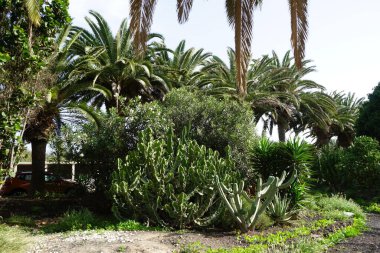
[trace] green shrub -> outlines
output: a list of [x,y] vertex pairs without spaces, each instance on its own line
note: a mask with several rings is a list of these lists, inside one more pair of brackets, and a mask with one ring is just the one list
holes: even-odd
[[314,165],[314,169],[318,178],[318,183],[327,185],[332,191],[336,192],[343,191],[345,184],[347,175],[345,174],[344,167],[340,166],[340,165],[344,152],[343,148],[337,147],[334,145],[325,145],[318,153],[318,157]]
[[142,104],[136,99],[129,102],[128,106],[123,109],[122,116],[114,110],[98,115],[99,127],[94,123],[83,124],[79,127],[75,129],[63,127],[61,136],[64,153],[60,156],[70,161],[74,161],[78,163],[78,172],[85,174],[84,177],[95,179],[93,187],[101,193],[109,190],[111,181],[111,174],[117,167],[117,159],[125,157],[128,152],[136,148],[138,137],[138,133],[148,127],[151,127],[157,135],[162,135],[166,133],[166,129],[171,123],[166,120],[162,115],[161,109],[157,102]]
[[87,209],[82,209],[80,210],[72,210],[67,212],[60,218],[56,224],[51,224],[45,227],[44,230],[46,232],[60,232],[78,230],[83,230],[94,229],[100,227],[105,224],[98,225],[100,222],[94,214]]
[[118,168],[113,174],[112,188],[110,192],[113,197],[113,210],[116,217],[122,219],[126,216],[141,220],[148,220],[158,225],[182,228],[191,225],[197,224],[201,225],[212,221],[221,210],[221,203],[217,196],[217,191],[214,187],[214,175],[218,175],[222,182],[229,183],[238,176],[234,168],[234,164],[229,153],[226,154],[226,158],[220,158],[218,152],[209,149],[188,138],[186,131],[183,132],[181,138],[176,138],[171,128],[165,137],[154,139],[151,128],[140,133],[137,149],[129,153],[124,161],[120,160]]
[[372,203],[367,207],[365,209],[366,211],[372,213],[376,213],[380,214],[380,204],[376,203]]
[[248,172],[251,168],[248,157],[250,147],[257,140],[255,132],[255,126],[253,122],[253,113],[249,106],[227,98],[223,99],[212,97],[200,92],[191,92],[184,89],[176,89],[167,94],[162,104],[162,110],[166,116],[174,125],[174,130],[175,134],[180,135],[184,128],[190,126],[189,133],[189,137],[195,140],[200,144],[217,151],[224,157],[226,154],[226,147],[231,146],[233,158],[237,165],[237,168],[244,172]]
[[296,168],[298,173],[297,179],[287,191],[290,195],[293,205],[301,205],[302,203],[307,197],[312,174],[310,168],[313,163],[314,156],[313,147],[309,144],[299,139],[291,139],[284,143],[274,142],[266,138],[263,138],[255,145],[251,151],[252,163],[255,171],[264,178],[267,178],[272,175],[276,176],[280,176],[284,169],[289,172]]
[[240,171],[247,173],[251,168],[248,154],[249,148],[256,140],[255,131],[255,126],[252,120],[253,115],[251,110],[247,105],[226,99],[218,99],[199,92],[192,92],[181,89],[175,89],[168,94],[163,101],[156,101],[149,103],[142,103],[137,99],[131,100],[125,108],[120,112],[113,110],[99,115],[100,128],[93,123],[84,124],[75,129],[63,128],[60,141],[55,141],[51,143],[60,143],[61,147],[53,147],[54,153],[61,152],[60,157],[70,161],[76,161],[83,170],[95,179],[96,190],[104,191],[110,188],[111,174],[117,168],[117,158],[123,158],[131,151],[135,149],[138,141],[138,133],[149,127],[153,130],[155,137],[161,137],[166,134],[168,127],[173,126],[174,132],[179,136],[185,128],[189,128],[188,136],[200,144],[217,151],[224,158],[227,154],[226,148],[230,145],[232,157]]
[[329,146],[322,149],[319,154],[315,169],[319,178],[319,182],[326,185],[332,190],[336,192],[345,192],[353,196],[357,196],[369,198],[371,195],[376,196],[380,191],[380,148],[377,141],[369,137],[361,136],[363,137],[357,137],[349,148],[345,149]]
[[337,211],[348,212],[352,212],[356,218],[363,218],[365,217],[364,213],[362,209],[358,204],[351,200],[347,200],[344,196],[334,195],[330,197],[321,197],[321,198],[317,200],[317,204],[321,209],[323,211],[328,213],[329,212],[339,210]]

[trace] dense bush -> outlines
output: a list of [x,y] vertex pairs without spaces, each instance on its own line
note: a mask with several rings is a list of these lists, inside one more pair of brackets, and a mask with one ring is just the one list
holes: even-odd
[[361,136],[363,137],[357,137],[349,148],[343,149],[331,146],[323,148],[319,154],[316,166],[316,170],[318,170],[319,182],[330,187],[331,190],[338,192],[346,192],[346,193],[364,197],[380,192],[380,147],[377,141],[369,137]]
[[289,172],[296,168],[298,173],[297,179],[288,190],[292,199],[292,204],[300,204],[305,199],[311,180],[311,175],[312,173],[310,169],[314,158],[313,146],[299,139],[291,139],[284,143],[280,142],[273,142],[263,137],[252,149],[251,153],[253,168],[255,172],[265,178],[267,178],[272,175],[275,176],[280,176],[283,171],[285,170]]
[[93,122],[81,125],[78,129],[63,128],[61,137],[64,153],[62,155],[65,159],[79,163],[78,168],[82,168],[91,178],[95,179],[96,191],[107,191],[110,186],[111,173],[117,168],[117,159],[124,157],[130,151],[136,148],[138,137],[138,133],[149,126],[153,129],[157,135],[163,135],[170,124],[162,115],[160,107],[155,103],[140,104],[138,100],[134,100],[122,111],[125,116],[121,116],[113,110],[98,115],[99,127]]
[[173,126],[174,132],[178,135],[187,127],[189,131],[188,136],[200,144],[219,152],[223,158],[226,154],[226,147],[230,146],[233,159],[236,163],[239,170],[245,173],[250,169],[248,154],[249,147],[255,140],[255,130],[250,109],[234,101],[218,99],[196,92],[191,92],[181,89],[170,91],[163,102],[159,101],[148,103],[142,103],[137,99],[130,101],[120,114],[113,110],[99,115],[100,126],[98,128],[95,123],[84,124],[75,129],[63,128],[61,137],[63,140],[56,143],[63,143],[61,148],[55,148],[63,151],[62,157],[86,166],[91,177],[95,179],[97,190],[103,191],[110,188],[110,176],[117,166],[117,159],[125,157],[128,152],[135,149],[138,139],[138,133],[148,127],[152,129],[156,137],[164,136],[168,127]]
[[226,98],[220,99],[206,95],[200,92],[191,92],[184,89],[178,89],[170,92],[165,98],[162,104],[162,110],[174,124],[174,130],[177,135],[181,133],[185,127],[190,126],[189,137],[195,140],[200,144],[217,151],[223,156],[226,154],[226,147],[231,146],[233,157],[237,163],[237,167],[241,170],[247,172],[250,167],[248,160],[249,147],[256,141],[255,128],[253,120],[253,114],[251,110],[248,106]]
[[222,182],[229,183],[238,179],[238,175],[234,169],[234,164],[228,151],[225,158],[220,158],[218,153],[199,144],[195,141],[189,139],[185,130],[179,139],[174,134],[171,128],[163,138],[154,138],[151,129],[147,129],[140,134],[137,149],[129,153],[124,160],[119,160],[118,170],[114,171],[111,192],[114,202],[113,211],[118,218],[129,217],[139,220],[147,220],[159,225],[183,228],[187,226],[196,224],[200,225],[212,222],[221,210],[221,203],[214,185],[214,175],[218,175]]
[[380,109],[379,111],[380,103],[380,82],[374,89],[372,93],[368,95],[368,101],[364,102],[360,111],[359,116],[356,123],[356,128],[358,136],[363,135],[372,137],[380,141],[380,130],[379,126],[380,122]]

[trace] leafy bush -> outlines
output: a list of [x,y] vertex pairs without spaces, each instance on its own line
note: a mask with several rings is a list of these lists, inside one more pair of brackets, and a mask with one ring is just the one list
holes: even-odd
[[237,164],[237,168],[244,172],[248,172],[251,167],[248,160],[249,150],[252,144],[256,141],[255,126],[253,122],[253,114],[248,105],[239,103],[239,102],[227,99],[220,99],[206,95],[200,92],[191,92],[184,89],[177,89],[170,92],[165,98],[162,104],[162,110],[169,120],[173,122],[175,134],[179,135],[185,128],[190,126],[189,133],[189,137],[195,140],[200,144],[217,151],[224,157],[226,154],[226,147],[231,146],[233,158]]
[[147,127],[151,127],[157,135],[163,135],[170,123],[166,121],[162,114],[161,110],[157,103],[150,103],[142,104],[136,99],[131,101],[127,107],[123,110],[123,116],[121,116],[114,110],[98,115],[99,128],[95,123],[82,124],[78,129],[72,129],[67,127],[62,129],[63,148],[61,149],[66,151],[61,155],[68,160],[78,162],[78,174],[83,173],[94,179],[95,187],[97,191],[104,192],[110,188],[111,179],[111,175],[117,166],[117,159],[125,157],[128,152],[136,148],[138,137],[138,133]]
[[315,166],[318,173],[320,183],[329,186],[331,190],[338,192],[346,192],[352,195],[366,197],[370,197],[370,195],[375,195],[380,192],[380,147],[377,141],[369,137],[362,136],[356,138],[351,146],[347,149],[343,149],[330,146],[322,149],[318,157],[317,163]]
[[151,128],[140,133],[137,149],[129,153],[124,161],[120,160],[118,168],[113,174],[111,193],[114,201],[113,210],[116,217],[122,219],[126,216],[139,220],[147,220],[162,226],[169,226],[182,228],[187,226],[196,224],[200,225],[212,222],[221,210],[221,203],[217,196],[217,192],[214,186],[214,175],[218,175],[221,181],[227,183],[236,180],[237,174],[234,170],[234,164],[228,151],[225,159],[219,157],[218,152],[209,149],[188,138],[187,131],[183,132],[181,138],[177,138],[170,127],[166,137],[154,139]]
[[310,168],[312,164],[314,157],[313,147],[309,144],[299,139],[291,139],[284,143],[271,141],[266,138],[262,138],[253,148],[251,151],[252,163],[255,171],[264,178],[267,178],[272,175],[276,176],[280,176],[284,169],[291,172],[293,169],[297,169],[298,174],[297,179],[288,190],[290,194],[293,204],[300,205],[305,198],[309,189],[309,185],[311,181],[311,172]]
[[223,157],[227,155],[226,148],[230,146],[233,159],[241,171],[246,172],[250,169],[248,154],[249,148],[255,140],[255,129],[250,108],[235,101],[224,99],[219,99],[196,92],[190,92],[183,89],[178,89],[170,92],[163,102],[159,101],[148,103],[142,103],[137,99],[131,100],[125,108],[120,112],[113,110],[99,115],[100,128],[93,123],[84,124],[75,129],[63,128],[61,137],[63,141],[56,141],[52,143],[62,143],[63,147],[54,148],[62,151],[61,157],[71,161],[75,161],[95,180],[96,189],[102,192],[110,188],[110,176],[117,166],[117,159],[125,157],[130,151],[135,149],[138,141],[138,133],[149,127],[153,130],[154,136],[161,137],[165,135],[168,127],[173,126],[174,132],[179,136],[185,128],[189,128],[188,136],[200,144],[217,151]]

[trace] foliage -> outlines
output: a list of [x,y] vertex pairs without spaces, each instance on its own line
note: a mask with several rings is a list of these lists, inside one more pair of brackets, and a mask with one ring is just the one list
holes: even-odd
[[3,90],[0,89],[0,111],[1,109],[0,118],[0,169],[4,169],[8,170],[13,168],[20,154],[23,150],[22,135],[25,125],[25,119],[29,113],[27,108],[28,108],[34,104],[34,97],[27,91],[23,89]]
[[69,231],[101,229],[110,230],[128,231],[157,230],[157,228],[145,226],[137,222],[132,220],[128,220],[121,222],[113,219],[97,216],[87,209],[81,209],[79,210],[73,210],[66,212],[63,216],[59,218],[57,223],[52,223],[45,226],[41,229],[46,233],[63,232]]
[[5,223],[10,225],[14,225],[30,227],[34,227],[36,223],[35,222],[31,217],[25,216],[15,215],[13,215],[11,216],[5,220]]
[[321,197],[321,198],[317,200],[317,204],[323,211],[324,212],[329,212],[337,210],[345,212],[352,212],[356,218],[364,218],[365,216],[363,211],[361,207],[356,203],[352,200],[347,200],[344,196],[334,195],[330,197]]
[[380,105],[380,83],[374,88],[372,93],[368,95],[368,101],[364,102],[360,111],[359,116],[356,123],[356,128],[358,136],[363,135],[372,137],[376,139],[380,142],[380,132],[379,127],[380,119],[380,113],[378,109]]
[[206,64],[211,55],[210,53],[203,53],[204,49],[200,49],[190,48],[185,50],[186,43],[183,39],[174,50],[168,49],[164,43],[152,43],[150,49],[154,51],[152,59],[153,63],[154,71],[158,73],[158,75],[164,79],[167,86],[170,89],[178,88],[183,86],[194,89],[203,85],[207,79],[207,71],[209,67],[205,67]]
[[170,125],[170,121],[166,120],[160,107],[156,102],[141,104],[138,98],[130,101],[123,111],[124,116],[120,116],[116,109],[112,109],[108,112],[98,114],[99,127],[93,122],[89,122],[76,127],[71,127],[68,125],[62,128],[60,137],[63,143],[61,150],[65,151],[60,155],[68,160],[77,162],[79,166],[83,168],[83,174],[86,174],[95,180],[95,186],[97,191],[109,191],[111,180],[111,174],[117,167],[117,159],[125,157],[128,152],[135,149],[137,145],[139,133],[148,127],[152,129],[157,136],[162,136]]
[[274,197],[273,201],[268,205],[267,210],[268,215],[272,218],[275,223],[286,223],[295,215],[296,211],[294,210],[290,210],[290,202],[291,200],[286,197],[287,196],[281,197],[281,195],[277,193]]
[[119,160],[118,169],[113,173],[111,193],[114,201],[113,210],[114,214],[121,219],[125,216],[132,216],[139,220],[148,220],[155,224],[183,228],[189,225],[200,225],[212,222],[213,218],[217,218],[221,203],[213,186],[213,175],[217,174],[222,182],[226,183],[236,179],[237,174],[234,170],[234,164],[228,152],[225,159],[219,157],[218,153],[189,139],[185,129],[180,138],[174,136],[172,128],[168,131],[166,137],[155,139],[150,128],[140,133],[137,149],[130,152],[124,160]]
[[367,207],[365,209],[367,212],[376,213],[380,214],[380,204],[376,203],[372,203]]
[[[247,71],[251,55],[252,33],[254,10],[262,4],[262,0],[252,2],[248,0],[235,2],[227,0],[225,4],[226,8],[228,22],[233,27],[235,32],[236,68],[236,89],[239,96],[244,98],[247,94]],[[307,15],[308,3],[306,0],[301,1],[293,0],[289,0],[289,6],[291,21],[291,43],[294,50],[295,64],[298,69],[302,69],[302,60],[305,52],[305,42],[307,37],[308,23]],[[146,2],[142,3],[138,1],[131,3],[130,13],[131,19],[131,33],[134,39],[135,50],[140,53],[145,50],[149,32],[152,25],[154,11],[156,5],[156,1]],[[193,5],[193,1],[178,0],[177,5],[178,22],[183,23],[187,21]]]
[[269,175],[279,176],[284,169],[288,171],[297,170],[298,174],[297,179],[287,192],[289,192],[293,204],[300,205],[305,198],[309,189],[309,184],[311,183],[311,179],[312,172],[310,168],[314,158],[313,151],[313,147],[309,144],[297,138],[295,139],[291,139],[284,143],[282,142],[273,142],[266,138],[262,138],[257,145],[253,146],[251,153],[253,168],[255,172],[265,178],[271,176]]
[[[91,18],[85,17],[87,23],[90,28],[89,30],[79,27],[74,27],[75,31],[80,33],[79,37],[74,43],[71,50],[72,57],[75,58],[73,75],[78,78],[78,83],[83,84],[89,83],[93,84],[97,84],[107,89],[112,95],[108,101],[98,94],[78,94],[77,100],[89,102],[98,108],[104,104],[108,110],[113,107],[120,108],[123,102],[122,97],[129,99],[141,95],[146,102],[155,99],[161,99],[163,95],[167,90],[165,82],[153,72],[153,67],[150,61],[150,55],[138,56],[134,53],[132,43],[132,36],[129,25],[126,19],[123,20],[118,30],[116,35],[112,34],[111,28],[105,19],[98,13],[94,11],[90,11]],[[162,38],[161,36],[153,35],[149,37],[157,37]]]
[[378,186],[380,183],[380,150],[379,143],[375,140],[369,137],[362,136],[356,138],[351,146],[347,149],[343,149],[330,146],[322,149],[318,157],[317,163],[315,166],[319,176],[319,180],[321,184],[327,184],[333,191],[343,191],[357,196],[368,197],[377,193],[380,189]]
[[[239,226],[242,232],[247,232],[254,227],[259,216],[263,213],[274,198],[278,190],[285,188],[290,186],[296,178],[296,170],[294,170],[287,182],[284,182],[287,173],[284,171],[281,178],[270,176],[265,184],[262,183],[262,179],[258,178],[255,191],[255,195],[252,199],[244,190],[244,181],[240,181],[239,185],[234,182],[232,189],[226,187],[225,184],[221,183],[218,176],[216,174],[216,185],[224,203]],[[242,197],[246,200],[249,206],[248,208],[244,208]]]
[[250,168],[249,161],[247,161],[250,146],[256,141],[255,126],[252,120],[251,111],[246,105],[227,99],[220,99],[206,95],[200,92],[191,92],[184,89],[178,89],[170,92],[165,98],[162,104],[162,109],[170,120],[173,122],[175,132],[178,136],[182,132],[184,128],[190,126],[189,133],[189,137],[195,140],[200,144],[217,151],[223,156],[226,154],[226,147],[231,146],[233,157],[237,164],[238,169],[246,173]]

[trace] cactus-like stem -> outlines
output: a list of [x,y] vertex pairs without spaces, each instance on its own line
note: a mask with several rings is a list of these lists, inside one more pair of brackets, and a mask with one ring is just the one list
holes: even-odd
[[[285,170],[280,178],[271,176],[267,180],[263,185],[261,177],[257,179],[256,193],[254,198],[249,197],[247,193],[244,190],[244,182],[242,181],[238,184],[234,183],[231,189],[221,183],[217,174],[215,177],[216,186],[219,192],[219,193],[232,216],[238,224],[243,232],[247,232],[255,226],[258,218],[272,201],[278,190],[290,186],[296,178],[297,174],[296,170],[294,170],[288,181],[284,183],[287,174]],[[250,204],[249,212],[245,212],[243,204],[242,197]]]

